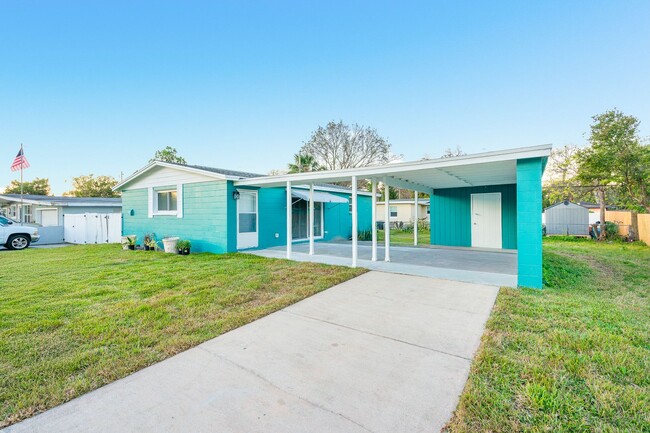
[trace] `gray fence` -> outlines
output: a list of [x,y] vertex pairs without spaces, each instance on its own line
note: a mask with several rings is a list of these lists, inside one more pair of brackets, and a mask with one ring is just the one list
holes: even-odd
[[64,243],[64,226],[49,226],[47,227],[39,227],[38,230],[40,235],[40,239],[37,244],[40,245]]

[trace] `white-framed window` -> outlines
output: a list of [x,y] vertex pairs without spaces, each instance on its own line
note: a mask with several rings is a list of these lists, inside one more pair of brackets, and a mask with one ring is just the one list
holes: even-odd
[[397,206],[389,206],[389,211],[391,219],[392,218],[397,218],[398,214],[398,210]]
[[171,190],[156,190],[156,203],[154,208],[156,214],[166,214],[164,213],[176,214],[177,208],[177,193],[176,189]]
[[23,208],[24,218],[24,222],[27,223],[32,223],[34,222],[33,218],[33,214],[32,205],[24,205]]
[[163,187],[149,188],[149,217],[158,216],[175,216],[179,218],[183,218],[183,202],[182,198],[183,188],[183,184],[179,184],[174,187]]

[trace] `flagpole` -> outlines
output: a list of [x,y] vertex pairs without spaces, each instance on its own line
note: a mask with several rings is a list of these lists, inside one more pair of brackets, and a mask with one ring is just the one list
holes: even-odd
[[[20,222],[24,224],[23,207],[23,164],[21,160],[20,171]],[[21,153],[24,159],[24,156],[23,145],[21,142]]]

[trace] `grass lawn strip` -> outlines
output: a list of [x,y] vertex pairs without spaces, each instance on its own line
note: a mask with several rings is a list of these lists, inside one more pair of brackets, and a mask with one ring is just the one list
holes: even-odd
[[365,272],[365,270],[271,259],[245,254],[194,254],[186,256],[139,251],[124,251],[116,245],[95,245],[48,249],[31,249],[19,252],[2,252],[0,259],[0,428],[62,403],[298,301]]
[[446,430],[454,432],[650,432],[650,247],[618,243],[607,244],[581,240],[572,241],[548,238],[544,242],[544,275],[546,286],[544,290],[501,289],[458,407]]

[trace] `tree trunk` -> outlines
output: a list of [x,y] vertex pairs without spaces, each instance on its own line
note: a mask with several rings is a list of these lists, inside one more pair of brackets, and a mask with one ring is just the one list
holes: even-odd
[[600,207],[600,229],[599,240],[604,240],[606,237],[606,213],[605,196],[605,192],[604,188],[600,188],[597,193]]

